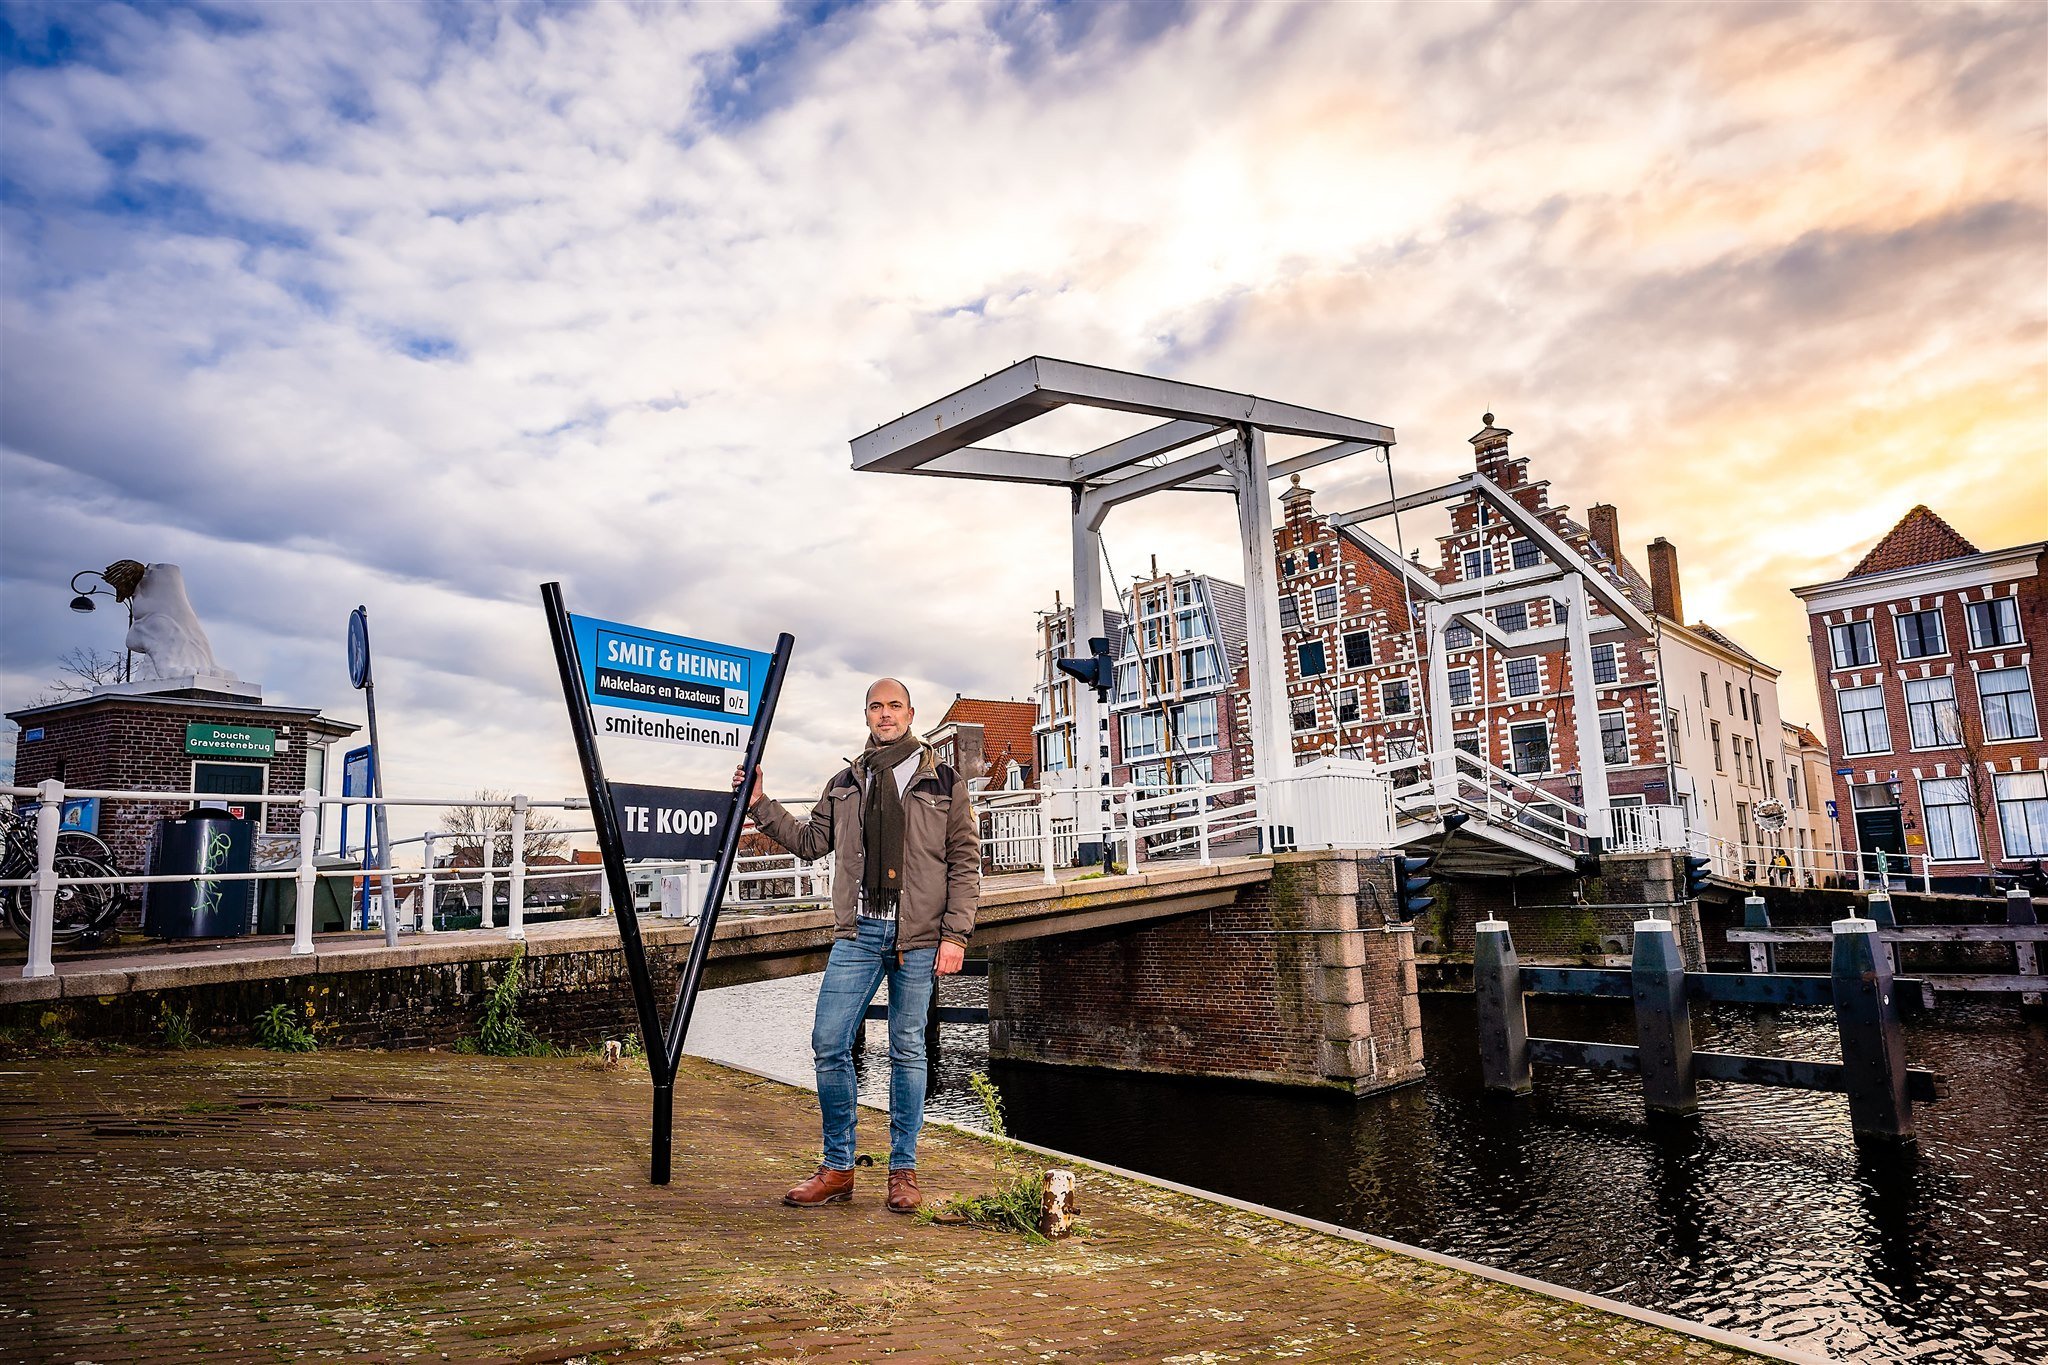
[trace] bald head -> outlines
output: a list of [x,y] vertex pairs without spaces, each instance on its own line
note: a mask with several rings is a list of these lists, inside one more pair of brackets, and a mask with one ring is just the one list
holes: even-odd
[[879,744],[895,743],[910,732],[914,714],[907,687],[897,679],[884,677],[874,680],[867,689],[865,703],[865,721],[872,737]]

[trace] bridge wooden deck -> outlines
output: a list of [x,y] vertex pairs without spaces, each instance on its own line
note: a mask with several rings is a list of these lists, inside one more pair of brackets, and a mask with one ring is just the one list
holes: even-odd
[[[222,983],[509,958],[518,948],[501,927],[409,935],[396,947],[386,947],[381,932],[321,935],[311,955],[293,956],[290,936],[270,936],[196,945],[155,945],[128,952],[59,955],[54,976],[29,979],[11,973],[0,977],[0,1006],[47,1000],[96,998]],[[1108,876],[1073,870],[1048,887],[1036,873],[986,879],[974,943],[983,945],[1180,916],[1228,905],[1242,887],[1270,880],[1273,863],[1265,858],[1232,858],[1204,867],[1193,864],[1151,865],[1136,874]],[[832,942],[832,915],[825,909],[742,914],[728,906],[715,931],[705,984],[714,987],[821,971]],[[607,951],[618,945],[616,922],[608,917],[539,922],[526,927],[525,950],[533,956]],[[694,938],[694,926],[642,914],[641,931],[651,950],[679,953]]]

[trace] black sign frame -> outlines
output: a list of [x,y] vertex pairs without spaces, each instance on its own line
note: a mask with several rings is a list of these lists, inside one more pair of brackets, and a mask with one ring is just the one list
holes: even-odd
[[667,1023],[661,1019],[626,866],[624,835],[603,769],[570,621],[558,581],[541,585],[541,596],[550,631],[628,971],[653,1086],[650,1152],[650,1184],[667,1185],[671,1176],[674,1081],[730,872],[737,855],[740,832],[795,641],[789,633],[779,633],[748,741],[741,785],[732,794],[704,907],[695,928]]

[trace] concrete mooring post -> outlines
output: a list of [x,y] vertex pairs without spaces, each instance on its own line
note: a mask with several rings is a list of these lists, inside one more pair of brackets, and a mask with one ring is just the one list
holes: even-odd
[[1487,1090],[1516,1095],[1528,1095],[1533,1088],[1525,1006],[1517,958],[1507,922],[1490,918],[1475,925],[1474,980],[1483,1083]]
[[1873,920],[1852,918],[1833,922],[1832,986],[1853,1132],[1858,1141],[1913,1142],[1916,1136],[1907,1085],[1907,1066],[1890,964]]
[[1646,919],[1635,922],[1631,980],[1637,1030],[1637,1043],[1645,1106],[1652,1111],[1680,1115],[1694,1115],[1699,1107],[1685,975],[1673,923],[1665,919]]

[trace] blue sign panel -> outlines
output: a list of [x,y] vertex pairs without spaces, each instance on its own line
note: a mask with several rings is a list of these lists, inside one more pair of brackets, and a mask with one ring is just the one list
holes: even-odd
[[597,717],[602,734],[720,748],[741,748],[757,714],[771,654],[571,614],[571,626],[586,693],[591,707],[637,714]]
[[70,830],[96,834],[99,820],[100,798],[68,798],[62,802],[60,810],[60,830]]

